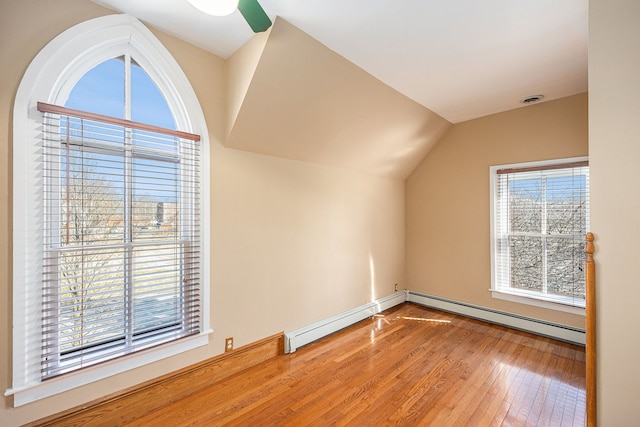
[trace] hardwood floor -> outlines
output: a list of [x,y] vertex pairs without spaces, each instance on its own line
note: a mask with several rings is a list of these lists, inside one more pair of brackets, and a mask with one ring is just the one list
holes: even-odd
[[332,425],[377,426],[393,425],[416,426],[585,426],[585,355],[584,348],[407,303],[297,350],[263,363],[182,400],[137,419],[130,426],[168,425],[175,426],[261,425],[278,426],[325,426]]

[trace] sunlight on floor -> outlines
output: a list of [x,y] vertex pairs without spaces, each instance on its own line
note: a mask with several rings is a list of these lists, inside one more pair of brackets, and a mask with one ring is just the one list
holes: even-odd
[[385,315],[381,314],[376,314],[370,317],[375,320],[375,324],[374,328],[370,330],[370,343],[374,344],[376,339],[377,333],[381,332],[385,325],[391,325],[389,320],[398,320],[396,319],[415,321],[432,323],[438,325],[445,325],[453,323],[449,320],[435,319],[430,318],[410,317],[407,316],[389,317],[389,319]]
[[372,318],[377,319],[375,323],[375,328],[370,330],[370,342],[372,345],[375,341],[377,331],[378,333],[384,327],[383,322],[388,325],[390,323],[383,314],[377,314],[372,316]]
[[407,317],[399,317],[402,319],[407,320],[422,321],[435,323],[442,324],[449,324],[452,322],[448,320],[430,319],[425,318]]

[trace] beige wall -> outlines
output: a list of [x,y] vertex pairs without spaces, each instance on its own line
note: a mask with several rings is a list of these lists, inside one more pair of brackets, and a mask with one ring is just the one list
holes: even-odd
[[[240,334],[243,344],[283,330],[292,330],[393,293],[395,283],[403,284],[404,240],[404,182],[362,175],[343,169],[315,166],[310,164],[226,149],[218,149],[214,152],[213,203],[213,252],[214,292],[216,296],[213,301],[214,327],[230,336]],[[224,312],[231,318],[219,316]]]
[[640,394],[640,335],[637,331],[640,288],[638,276],[640,231],[640,196],[638,175],[640,156],[640,73],[640,3],[636,0],[590,0],[590,45],[589,54],[590,132],[592,224],[596,244],[597,318],[598,420],[601,426],[621,426],[640,425],[640,413],[637,407]]
[[[233,336],[237,347],[279,332],[292,330],[392,293],[394,283],[404,284],[404,183],[400,180],[372,176],[347,169],[282,159],[224,148],[221,142],[225,132],[226,67],[223,60],[156,30],[156,35],[175,57],[191,82],[202,106],[210,132],[212,165],[211,182],[204,185],[211,193],[211,326],[215,331],[208,346],[188,353],[15,409],[11,397],[0,399],[0,425],[17,425],[69,408],[221,353],[225,336]],[[110,12],[86,0],[29,0],[0,2],[0,64],[3,69],[0,84],[0,316],[0,391],[11,387],[11,336],[12,310],[11,235],[12,141],[11,125],[13,102],[20,79],[31,60],[50,39],[75,23]]]
[[490,232],[490,200],[489,167],[494,165],[587,155],[587,94],[581,94],[489,116],[454,125],[406,181],[407,231],[407,282],[409,289],[428,294],[577,327],[584,328],[584,317],[496,299],[491,297]]

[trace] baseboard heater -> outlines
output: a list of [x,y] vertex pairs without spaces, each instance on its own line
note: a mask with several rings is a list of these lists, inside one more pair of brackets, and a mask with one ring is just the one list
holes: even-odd
[[345,328],[367,318],[400,304],[406,302],[406,292],[398,292],[375,301],[320,321],[297,330],[289,332],[285,332],[284,347],[285,354],[295,352],[297,348],[307,344]]
[[505,312],[495,310],[442,298],[423,294],[411,291],[408,291],[406,301],[448,312],[493,323],[528,332],[580,345],[585,345],[586,339],[585,330],[580,329]]

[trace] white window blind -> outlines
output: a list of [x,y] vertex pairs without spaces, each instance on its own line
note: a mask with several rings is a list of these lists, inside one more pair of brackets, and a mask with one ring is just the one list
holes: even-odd
[[46,104],[38,103],[38,109],[44,113],[43,138],[44,217],[43,222],[44,263],[42,321],[42,379],[48,378],[200,332],[200,303],[199,136],[191,134]]
[[585,307],[585,235],[588,230],[589,214],[589,177],[588,162],[582,161],[523,167],[496,169],[494,195],[494,279],[493,290],[501,292],[579,307]]

